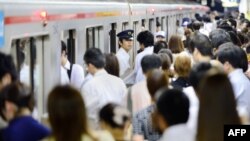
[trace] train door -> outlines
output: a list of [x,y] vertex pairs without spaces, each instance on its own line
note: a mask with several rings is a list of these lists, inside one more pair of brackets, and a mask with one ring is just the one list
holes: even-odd
[[100,49],[100,50],[104,51],[104,37],[103,39],[104,35],[103,28],[102,26],[98,26],[96,27],[91,27],[87,28],[86,33],[86,39],[87,37],[86,42],[87,40],[86,44],[87,48],[95,47]]
[[76,30],[71,29],[71,30],[62,31],[61,36],[61,40],[64,41],[67,46],[67,57],[69,61],[69,62],[74,63],[76,63],[76,54],[75,56],[76,52]]
[[133,66],[132,61],[133,63],[137,54],[137,50],[139,50],[139,44],[136,39],[137,36],[140,31],[140,28],[138,20],[137,22],[136,20],[133,24],[134,35],[134,39],[132,53],[131,65],[132,64],[131,66]]
[[149,31],[151,31],[153,34],[154,32],[154,19],[149,19],[149,29],[148,27]]
[[143,19],[141,21],[141,31],[144,31],[146,28],[146,21],[147,20]]
[[168,42],[169,39],[169,33],[170,35],[169,30],[169,16],[166,16],[166,34],[167,32],[166,38]]
[[124,22],[123,24],[122,22],[122,31],[125,30],[129,29],[129,23],[128,22]]
[[47,66],[45,63],[46,55],[48,55],[47,51],[45,54],[45,47],[46,49],[49,41],[49,36],[47,35],[42,35],[40,36],[36,36],[19,38],[12,40],[11,46],[11,53],[14,59],[15,64],[17,68],[19,75],[19,80],[23,83],[29,86],[34,94],[34,97],[36,102],[35,109],[33,113],[33,116],[38,119],[40,119],[45,111],[46,111],[46,107],[43,106],[46,105],[46,94],[48,90],[45,85],[45,80],[49,76],[46,76],[48,72],[46,72],[46,69],[51,71],[51,69],[47,68]]
[[162,25],[159,20],[159,17],[157,17],[156,20],[156,31],[155,32],[161,31],[162,30],[161,27]]
[[166,32],[167,34],[166,27],[166,18],[165,17],[161,17],[161,30]]
[[117,24],[116,23],[112,23],[111,25],[111,29],[109,33],[110,39],[110,52],[115,53],[116,53],[116,32]]
[[171,14],[168,19],[168,30],[169,28],[168,32],[169,32],[168,37],[170,40],[170,36],[171,37],[173,33],[173,28],[172,21],[173,19]]

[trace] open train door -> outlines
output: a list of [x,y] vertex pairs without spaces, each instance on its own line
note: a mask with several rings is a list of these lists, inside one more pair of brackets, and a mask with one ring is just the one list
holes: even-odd
[[[29,86],[31,91],[34,93],[35,103],[35,107],[33,113],[33,117],[39,120],[40,120],[43,114],[46,110],[46,107],[43,105],[46,105],[46,100],[47,94],[49,89],[44,82],[45,82],[45,79],[49,79],[49,76],[46,74],[49,74],[49,70],[51,70],[51,65],[45,63],[49,61],[45,59],[49,59],[49,58],[45,56],[49,56],[49,52],[45,52],[48,45],[49,40],[49,36],[47,35],[36,35],[38,36],[23,37],[17,38],[12,40],[11,45],[11,53],[13,57],[17,70],[19,74],[19,80],[23,83]],[[49,85],[51,84],[46,84]]]

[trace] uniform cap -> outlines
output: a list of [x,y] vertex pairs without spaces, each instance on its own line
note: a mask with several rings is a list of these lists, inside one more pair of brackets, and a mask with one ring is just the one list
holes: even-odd
[[125,30],[123,31],[122,31],[119,33],[117,35],[118,38],[122,38],[129,39],[133,40],[133,35],[134,31],[132,30]]

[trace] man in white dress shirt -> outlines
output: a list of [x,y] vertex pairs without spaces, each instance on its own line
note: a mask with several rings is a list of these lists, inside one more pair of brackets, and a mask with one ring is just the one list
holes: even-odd
[[123,31],[117,34],[117,36],[119,39],[118,44],[119,42],[119,47],[120,47],[116,54],[119,64],[120,73],[119,71],[119,73],[122,78],[124,77],[124,73],[125,75],[127,70],[128,71],[130,67],[130,65],[129,61],[130,57],[128,52],[131,50],[133,43],[133,30],[127,30]]
[[[239,47],[232,44],[226,43],[220,46],[218,51],[217,54],[217,58],[223,65],[224,70],[228,75],[230,81],[232,85],[234,91],[235,97],[237,104],[237,106],[241,107],[246,108],[248,112],[248,116],[250,117],[250,81],[245,74],[244,75],[243,69],[245,69],[244,72],[247,68],[247,62],[245,62],[245,66],[243,63],[245,58],[247,58],[246,53]],[[246,66],[245,68],[243,67]]]
[[105,64],[105,58],[101,51],[99,49],[95,48],[91,48],[86,51],[84,56],[84,60],[87,66],[87,71],[94,76],[93,77],[93,78],[87,82],[86,83],[83,87],[81,91],[84,99],[87,110],[87,114],[90,124],[92,128],[98,128],[98,113],[101,108],[106,104],[110,102],[112,102],[121,105],[122,103],[126,104],[125,99],[127,93],[127,89],[125,84],[122,79],[113,75],[108,74],[105,70],[104,68]]
[[141,81],[146,79],[145,78],[145,77],[142,71],[141,65],[141,61],[144,56],[148,55],[153,54],[154,37],[154,35],[149,31],[142,31],[144,32],[140,32],[137,37],[137,41],[139,42],[140,46],[143,46],[144,50],[136,56],[135,68],[136,78],[135,76],[135,81],[136,83]]
[[71,64],[67,58],[67,49],[66,45],[62,40],[61,43],[61,84],[65,84],[69,83],[73,86],[79,90],[80,90],[84,79],[84,71],[82,67],[80,65],[76,64]]
[[134,84],[139,82],[145,80],[145,77],[142,71],[141,65],[141,61],[144,56],[148,55],[153,54],[154,36],[150,31],[141,31],[137,36],[137,41],[139,42],[140,46],[140,48],[144,48],[144,50],[137,55],[135,61],[135,67],[133,73],[128,77],[124,81],[127,83]]
[[161,141],[195,141],[195,133],[187,127],[186,123],[188,119],[189,115],[189,107],[190,103],[188,97],[181,91],[174,89],[165,89],[159,92],[159,94],[161,94],[158,100],[156,105],[157,107],[157,116],[158,126],[163,132],[163,134],[160,140]]

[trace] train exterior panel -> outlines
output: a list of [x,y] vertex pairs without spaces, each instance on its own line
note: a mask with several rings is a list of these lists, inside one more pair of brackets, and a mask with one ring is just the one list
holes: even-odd
[[[8,54],[12,54],[15,60],[18,70],[21,71],[22,64],[25,62],[29,69],[29,82],[27,82],[37,94],[38,118],[46,111],[46,101],[48,92],[56,85],[60,83],[60,40],[65,41],[69,47],[69,60],[74,63],[83,64],[83,55],[86,49],[90,47],[98,47],[104,52],[116,52],[118,49],[118,43],[115,34],[125,29],[133,29],[136,36],[140,31],[145,29],[154,32],[156,31],[156,23],[158,20],[161,24],[161,30],[166,31],[168,35],[176,33],[176,20],[180,20],[184,17],[193,17],[194,13],[199,12],[206,12],[209,8],[192,3],[173,4],[172,0],[168,2],[162,0],[154,1],[155,3],[148,1],[137,0],[132,3],[128,1],[85,1],[77,0],[73,1],[61,0],[50,1],[38,0],[0,0],[0,14],[2,13],[2,19],[3,23],[0,30],[2,33],[3,44],[0,48],[0,51]],[[133,60],[139,47],[138,43],[134,39],[134,48],[130,53],[132,60],[131,64],[133,64]],[[22,62],[20,56],[20,50],[25,51],[25,61]]]

